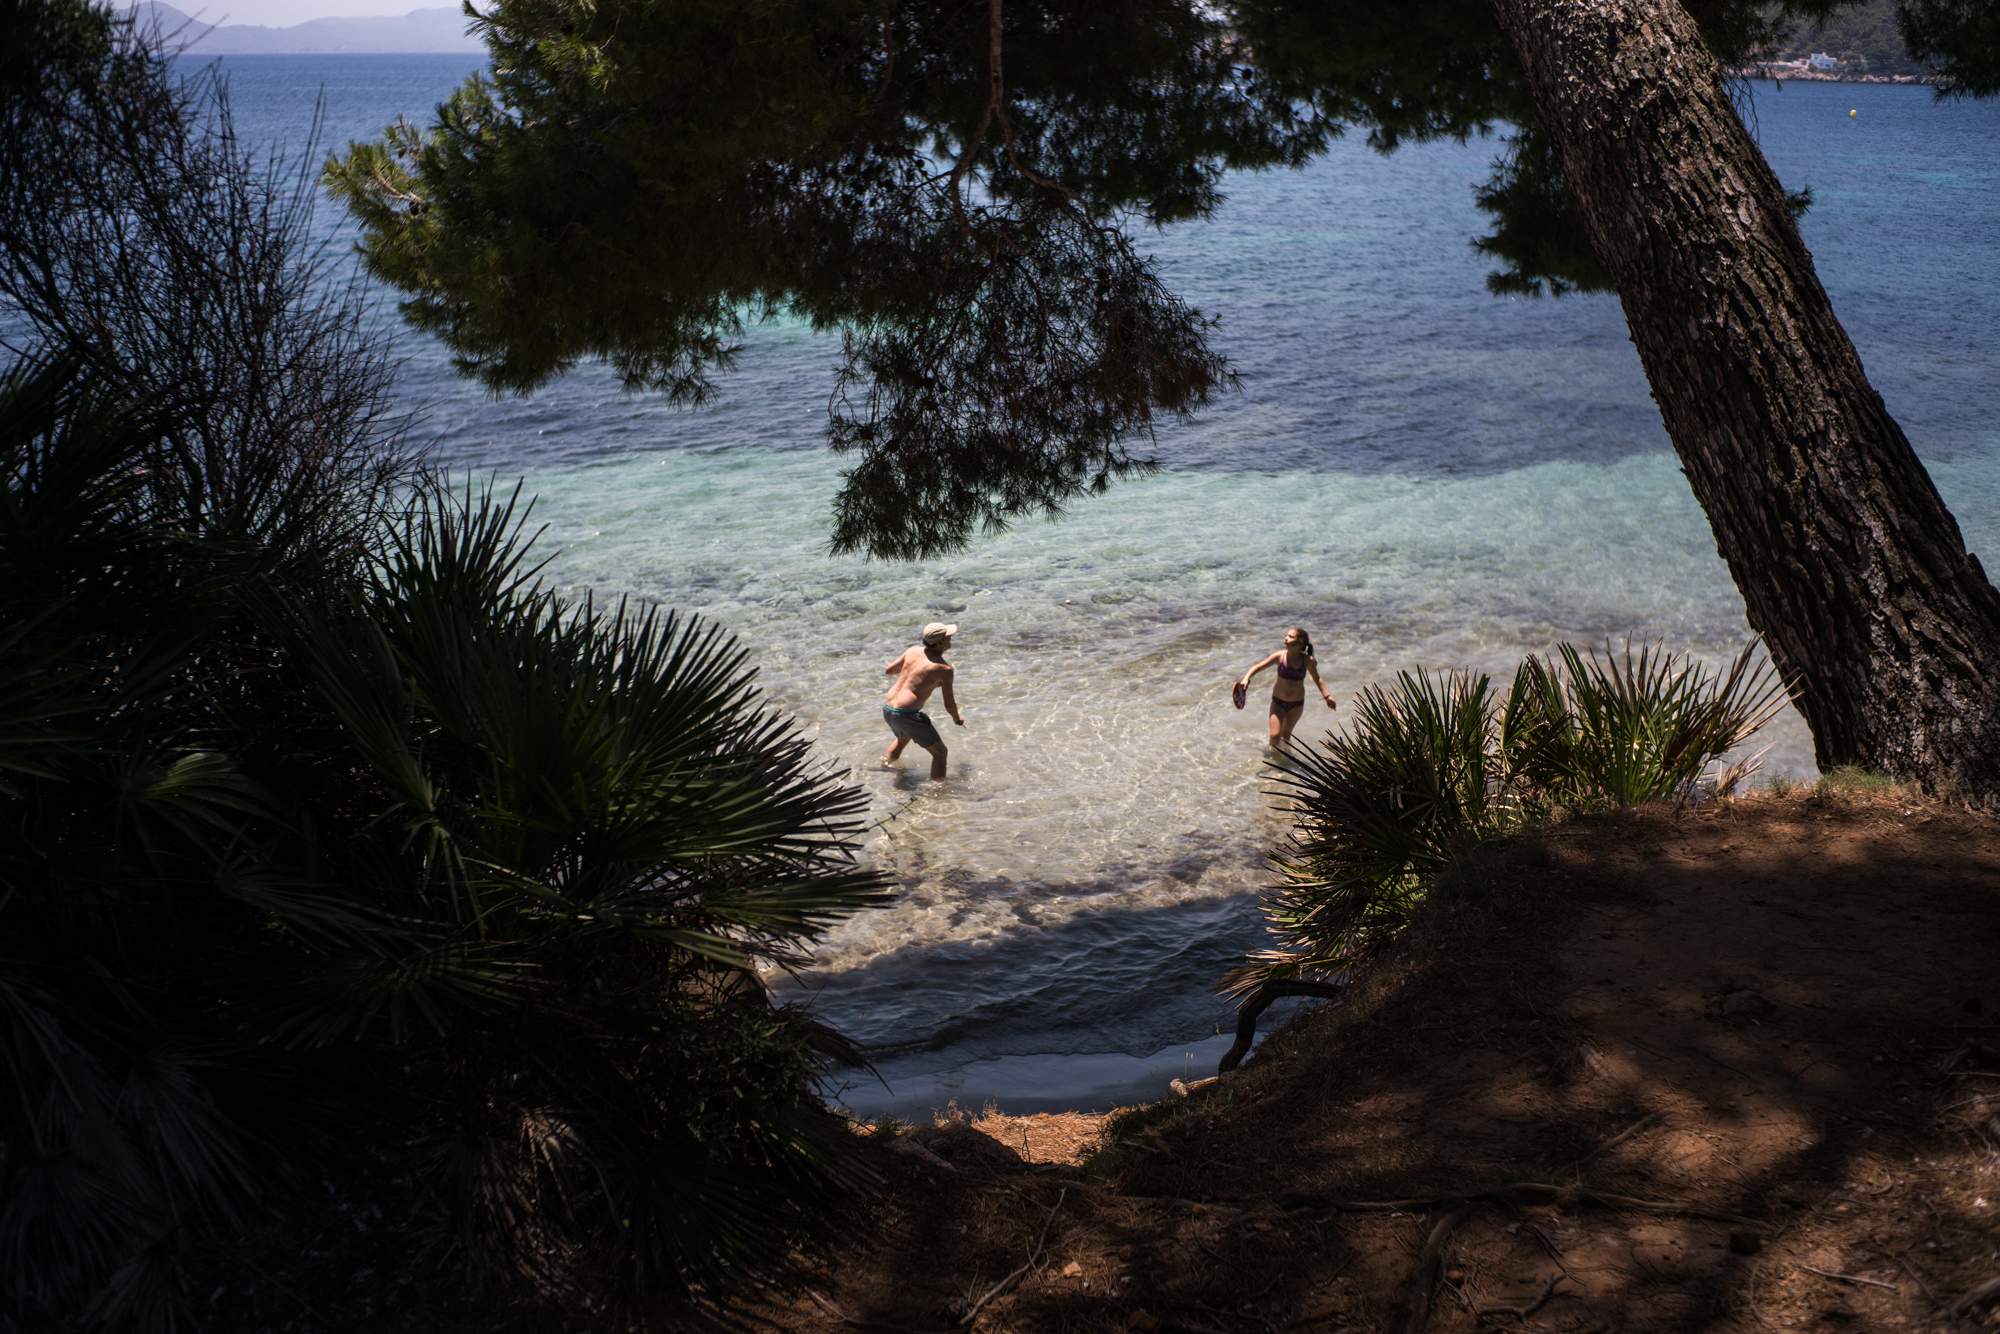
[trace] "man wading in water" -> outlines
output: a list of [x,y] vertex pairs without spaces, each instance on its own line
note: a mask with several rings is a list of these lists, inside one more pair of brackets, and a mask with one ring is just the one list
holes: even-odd
[[897,678],[885,697],[883,717],[896,739],[883,756],[884,765],[894,764],[908,743],[913,741],[932,755],[931,780],[942,780],[946,775],[948,749],[922,707],[934,689],[941,689],[943,706],[957,726],[965,723],[953,697],[953,667],[943,660],[958,626],[934,622],[924,627],[921,644],[907,649],[885,667],[884,673]]

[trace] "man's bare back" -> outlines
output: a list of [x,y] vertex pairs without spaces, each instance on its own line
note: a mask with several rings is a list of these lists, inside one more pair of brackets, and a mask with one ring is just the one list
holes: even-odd
[[[921,708],[935,689],[949,682],[954,669],[949,663],[929,657],[923,645],[912,645],[886,670],[898,672],[897,678],[885,697],[885,704],[894,708]],[[947,701],[947,711],[955,711]]]

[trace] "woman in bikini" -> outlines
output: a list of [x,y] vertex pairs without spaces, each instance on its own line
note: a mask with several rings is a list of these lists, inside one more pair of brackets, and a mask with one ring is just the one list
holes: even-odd
[[1288,743],[1296,723],[1303,714],[1305,699],[1305,681],[1309,674],[1328,708],[1338,707],[1321,680],[1310,637],[1302,627],[1294,626],[1285,633],[1283,649],[1271,654],[1254,665],[1235,685],[1238,707],[1242,707],[1242,699],[1252,678],[1267,667],[1276,666],[1276,676],[1269,706],[1269,739],[1273,748],[1281,748]]

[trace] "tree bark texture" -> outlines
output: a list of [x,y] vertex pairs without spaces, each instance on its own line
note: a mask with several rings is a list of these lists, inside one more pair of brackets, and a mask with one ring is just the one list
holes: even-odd
[[1539,115],[1559,145],[1564,171],[1600,259],[1615,277],[1630,329],[1669,434],[1738,587],[1812,731],[1819,765],[1855,764],[1992,804],[2000,800],[2000,601],[1900,428],[1866,378],[1857,353],[1835,316],[1773,174],[1730,103],[1718,65],[1677,0],[1492,0],[1500,24],[1520,52]]

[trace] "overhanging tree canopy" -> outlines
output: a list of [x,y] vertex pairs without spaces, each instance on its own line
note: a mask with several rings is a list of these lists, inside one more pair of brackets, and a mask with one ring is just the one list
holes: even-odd
[[505,0],[490,13],[493,75],[469,80],[428,129],[394,126],[384,144],[356,146],[332,175],[363,220],[370,265],[411,295],[405,311],[452,346],[463,368],[498,390],[529,390],[586,357],[608,357],[628,384],[692,402],[707,396],[745,321],[781,310],[845,334],[845,367],[832,398],[831,442],[860,456],[839,504],[834,545],[891,556],[927,556],[962,545],[977,527],[1046,508],[1149,463],[1131,451],[1155,416],[1201,405],[1229,374],[1206,342],[1207,322],[1163,285],[1120,224],[1128,212],[1162,223],[1212,210],[1221,174],[1230,167],[1305,160],[1323,131],[1242,73],[1228,29],[1188,4],[1013,6],[1002,42],[995,8],[894,5],[877,0],[742,5],[731,0],[585,6],[557,0]]
[[[608,356],[631,384],[701,398],[746,318],[783,309],[844,334],[846,358],[832,397],[831,443],[859,456],[837,503],[834,546],[893,556],[928,556],[1151,464],[1140,451],[1157,415],[1193,411],[1228,379],[1201,317],[1161,284],[1126,228],[1205,214],[1227,169],[1300,163],[1350,126],[1387,152],[1403,141],[1508,127],[1512,149],[1480,193],[1502,290],[1616,286],[1668,427],[1758,628],[1791,678],[1824,763],[1861,762],[1939,786],[2000,791],[2000,602],[1865,376],[1814,275],[1785,196],[1731,109],[1718,61],[1749,59],[1782,23],[1836,9],[1843,0],[1430,0],[1392,12],[1357,1],[1017,0],[940,7],[883,0],[639,1],[497,0],[484,23],[495,60],[423,129],[401,124],[330,169],[364,223],[369,263],[410,295],[406,309],[494,388],[527,390],[585,357]],[[1990,91],[1992,55],[1977,5],[1909,0],[1905,28],[1963,92]]]

